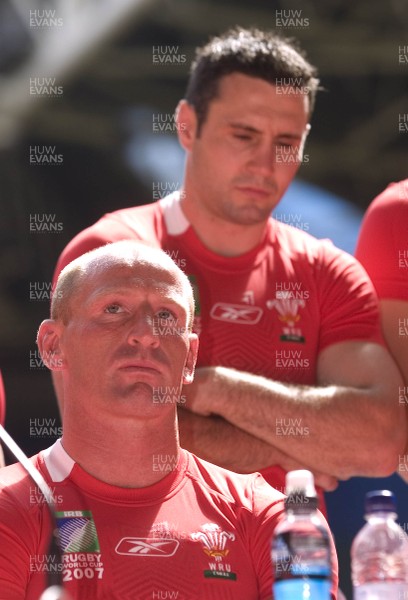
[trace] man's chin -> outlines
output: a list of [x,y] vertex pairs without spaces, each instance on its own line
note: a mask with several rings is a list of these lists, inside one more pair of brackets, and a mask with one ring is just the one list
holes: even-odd
[[120,402],[143,403],[147,402],[153,405],[154,403],[154,388],[151,384],[143,382],[135,382],[131,383],[118,385],[112,390],[112,396],[114,399],[115,404],[119,404]]
[[271,209],[257,209],[253,207],[244,208],[227,212],[227,220],[232,223],[243,226],[254,226],[262,224],[267,221],[271,214]]

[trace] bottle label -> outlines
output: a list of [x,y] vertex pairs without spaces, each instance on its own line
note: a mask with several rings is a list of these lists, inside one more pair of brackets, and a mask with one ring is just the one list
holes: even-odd
[[354,600],[404,600],[408,599],[408,584],[404,583],[386,582],[383,583],[377,582],[375,583],[367,583],[354,588],[353,594]]
[[273,586],[273,595],[275,600],[331,600],[330,591],[331,585],[330,581],[324,580],[319,581],[315,580],[310,580],[306,581],[293,579],[275,582]]
[[284,580],[298,576],[330,578],[331,568],[331,562],[330,549],[327,537],[324,537],[314,530],[312,536],[310,532],[296,534],[292,531],[282,535],[277,535],[272,543],[272,551],[271,555],[273,567],[273,573],[275,581]]
[[[293,562],[289,565],[290,569],[286,567],[286,573],[290,572],[290,576],[301,577],[311,577],[326,578],[330,578],[331,574],[329,567],[325,564],[320,565],[315,563],[316,564],[297,563]],[[280,579],[278,571],[275,574],[276,579]],[[285,578],[285,574],[283,570],[283,578]]]

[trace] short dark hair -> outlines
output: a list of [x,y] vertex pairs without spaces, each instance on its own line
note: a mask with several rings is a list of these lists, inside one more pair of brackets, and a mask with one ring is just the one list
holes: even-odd
[[307,61],[302,50],[298,46],[296,41],[290,38],[285,38],[273,32],[266,32],[255,28],[245,29],[238,27],[234,27],[218,37],[213,37],[205,46],[197,48],[195,58],[191,66],[189,79],[186,92],[186,101],[194,107],[198,122],[198,135],[207,115],[210,102],[217,97],[219,80],[224,76],[237,72],[246,75],[263,79],[274,85],[278,85],[278,81],[289,82],[285,85],[296,88],[306,90],[309,98],[309,116],[312,113],[319,84],[316,68]]

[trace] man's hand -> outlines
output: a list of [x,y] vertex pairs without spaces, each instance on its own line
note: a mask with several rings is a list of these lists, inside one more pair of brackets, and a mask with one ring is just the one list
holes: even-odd
[[[291,456],[275,446],[252,435],[220,418],[212,415],[217,412],[218,393],[223,393],[221,388],[223,369],[218,367],[203,367],[196,369],[194,383],[183,388],[183,396],[185,400],[181,408],[186,409],[191,413],[190,418],[187,412],[179,410],[179,417],[182,445],[207,460],[239,472],[251,472],[260,470],[277,464],[287,471],[301,469],[307,469],[312,471],[317,485],[326,491],[334,491],[338,486],[337,478],[320,470],[315,469]],[[247,460],[252,456],[249,464]],[[207,420],[202,419],[207,416]],[[240,452],[235,451],[239,448]]]
[[184,408],[197,415],[209,417],[212,413],[211,406],[211,401],[214,400],[213,396],[216,386],[215,377],[216,379],[216,367],[199,367],[201,368],[196,368],[193,382],[187,386],[183,387],[183,396],[185,399]]
[[[374,343],[352,341],[338,343],[325,349],[320,353],[317,368],[317,386],[290,385],[225,367],[208,367],[198,369],[196,382],[190,391],[186,388],[186,408],[194,414],[207,417],[217,416],[256,439],[265,442],[270,449],[281,451],[297,465],[303,465],[318,474],[324,464],[324,472],[335,479],[347,479],[353,476],[387,476],[396,468],[399,453],[404,451],[406,425],[398,406],[398,390],[402,382],[397,368],[384,348]],[[283,420],[290,423],[300,421],[307,431],[304,435],[281,434],[276,425]],[[223,438],[210,442],[222,446]],[[330,488],[330,480],[325,483],[322,476],[323,487]],[[274,460],[272,464],[287,465]]]

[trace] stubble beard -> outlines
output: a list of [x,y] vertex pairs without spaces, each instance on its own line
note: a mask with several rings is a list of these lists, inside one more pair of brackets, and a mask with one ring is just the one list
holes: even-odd
[[227,200],[225,200],[220,203],[219,209],[220,217],[224,220],[233,224],[244,226],[260,225],[266,222],[270,216],[272,209],[268,206],[258,206],[253,203],[248,203],[244,205],[238,206],[232,202]]

